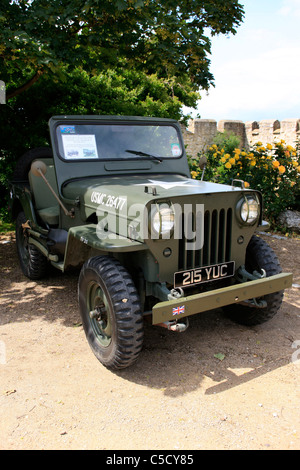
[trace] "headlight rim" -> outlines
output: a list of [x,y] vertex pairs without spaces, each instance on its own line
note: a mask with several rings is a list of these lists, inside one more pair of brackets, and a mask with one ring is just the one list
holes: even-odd
[[[237,204],[236,209],[236,214],[237,218],[241,225],[246,226],[252,226],[256,224],[259,220],[261,213],[261,204],[257,194],[253,193],[248,193],[250,194],[243,194],[243,197],[240,198]],[[257,209],[257,214],[255,218],[251,218],[251,220],[249,220],[249,212],[250,214],[249,205],[249,201],[252,200],[256,203]],[[243,219],[242,214],[242,208],[245,203],[247,204],[248,208],[248,215],[246,220]]]
[[[170,203],[166,202],[158,202],[160,203],[151,204],[151,208],[149,216],[149,231],[151,238],[158,239],[167,239],[171,238],[174,232],[175,220],[175,212]],[[171,211],[169,212],[173,215],[174,219],[172,227],[167,229],[163,231],[162,228],[163,223],[162,222],[162,218],[161,211],[167,209]],[[158,231],[154,225],[154,219],[156,215],[159,215],[160,222],[159,224],[160,226]]]

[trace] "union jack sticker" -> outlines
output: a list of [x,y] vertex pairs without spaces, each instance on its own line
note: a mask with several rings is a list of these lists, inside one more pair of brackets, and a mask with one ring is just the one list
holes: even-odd
[[173,316],[183,314],[185,311],[185,306],[181,306],[177,307],[174,307],[172,310],[172,314]]

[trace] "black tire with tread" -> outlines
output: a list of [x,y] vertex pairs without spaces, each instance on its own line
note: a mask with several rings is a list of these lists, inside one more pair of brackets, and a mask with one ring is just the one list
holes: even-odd
[[[137,359],[142,348],[143,340],[143,318],[140,305],[139,297],[131,277],[125,268],[116,259],[106,256],[97,256],[90,259],[83,265],[79,278],[78,284],[79,306],[84,330],[91,349],[99,361],[108,368],[116,370],[125,368],[133,364]],[[97,329],[93,323],[89,315],[89,310],[91,307],[88,301],[90,285],[98,285],[107,300],[109,308],[107,314],[109,316],[111,328],[111,337],[110,342],[107,346],[103,346],[97,334]]]
[[32,280],[42,279],[46,274],[48,266],[48,261],[46,257],[39,251],[37,247],[27,242],[27,238],[25,234],[22,226],[27,220],[25,216],[24,212],[20,212],[17,217],[16,222],[16,240],[17,252],[19,260],[20,266],[25,276]]
[[[223,310],[230,319],[242,325],[251,326],[257,325],[265,322],[273,318],[281,307],[283,296],[283,291],[279,291],[271,294],[265,295],[262,299],[267,302],[267,306],[263,308],[250,307],[236,304],[223,307]],[[246,253],[246,262],[245,266],[248,272],[252,273],[255,270],[260,272],[263,268],[266,272],[267,277],[278,274],[282,272],[278,258],[270,246],[261,238],[257,236],[253,236],[250,241]]]
[[49,158],[53,158],[52,148],[48,147],[39,147],[30,150],[23,154],[17,161],[13,175],[13,181],[28,181],[28,173],[30,169],[32,162],[37,159]]

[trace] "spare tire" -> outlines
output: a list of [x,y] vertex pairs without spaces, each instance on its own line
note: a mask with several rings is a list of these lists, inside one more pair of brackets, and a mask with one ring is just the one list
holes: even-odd
[[53,158],[52,148],[48,147],[40,147],[29,150],[25,153],[18,159],[13,175],[13,181],[28,181],[28,173],[30,169],[32,162],[37,159]]

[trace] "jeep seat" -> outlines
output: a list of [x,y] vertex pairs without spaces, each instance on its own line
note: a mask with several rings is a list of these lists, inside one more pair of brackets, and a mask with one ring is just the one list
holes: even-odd
[[[34,197],[35,205],[38,214],[43,221],[47,224],[51,226],[57,226],[59,223],[59,205],[57,201],[42,177],[36,176],[30,170],[28,175],[29,179],[30,187]],[[47,165],[47,171],[45,176],[47,180],[56,193],[58,193],[56,178],[55,172],[53,164],[50,164],[45,161]]]

